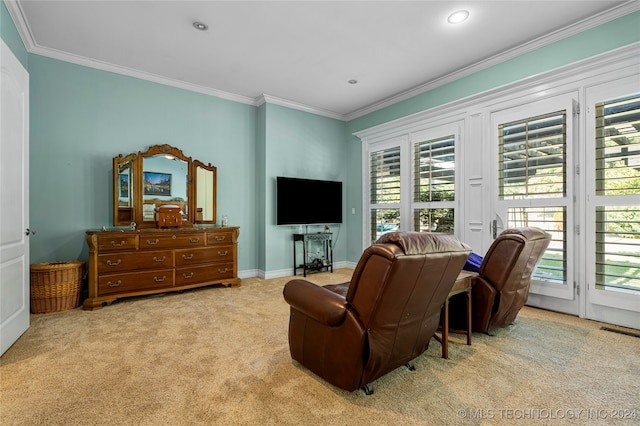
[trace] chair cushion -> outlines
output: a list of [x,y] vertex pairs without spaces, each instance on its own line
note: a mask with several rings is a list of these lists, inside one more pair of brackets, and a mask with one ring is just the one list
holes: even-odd
[[456,239],[453,235],[438,233],[410,232],[391,232],[382,235],[376,242],[376,244],[392,243],[401,247],[405,255],[412,255],[436,253],[464,251],[470,250],[470,247]]

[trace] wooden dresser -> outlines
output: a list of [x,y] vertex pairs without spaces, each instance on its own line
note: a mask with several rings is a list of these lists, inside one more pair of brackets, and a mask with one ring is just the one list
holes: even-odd
[[239,233],[239,227],[202,227],[200,228],[144,229],[133,231],[87,231],[87,241],[89,248],[88,296],[83,305],[84,310],[100,309],[105,302],[109,303],[119,298],[183,290],[214,284],[237,287],[241,282],[237,275],[237,240]]

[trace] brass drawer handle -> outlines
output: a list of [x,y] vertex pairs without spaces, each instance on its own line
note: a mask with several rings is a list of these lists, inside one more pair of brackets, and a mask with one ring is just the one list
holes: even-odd
[[226,236],[220,236],[216,235],[215,238],[216,241],[224,241],[226,238]]
[[199,242],[199,237],[194,238],[196,239],[189,238],[189,240],[191,243],[195,243]]
[[158,258],[154,256],[153,259],[156,262],[164,262],[166,260],[166,256],[161,257],[163,258]]
[[160,279],[160,278],[154,276],[154,280],[157,282],[164,282],[166,279],[166,275],[164,276]]
[[111,243],[112,246],[116,247],[123,246],[125,243],[125,241],[120,241],[120,243],[116,243],[118,242],[112,240]]
[[157,238],[155,241],[146,240],[146,243],[149,245],[156,245],[160,242],[159,241]]
[[113,283],[110,281],[107,282],[107,285],[110,287],[119,287],[121,284],[122,283],[121,280],[116,281],[118,282]]
[[227,268],[223,268],[225,269],[218,269],[218,272],[221,274],[227,273],[230,270]]
[[185,260],[189,260],[193,259],[194,255],[192,252],[191,254],[187,255],[183,254],[182,257]]
[[218,254],[220,256],[227,256],[228,254],[228,250],[226,250],[223,252],[219,251]]
[[192,272],[189,274],[183,273],[183,278],[188,279],[192,278],[194,275],[194,273]]
[[121,259],[117,259],[117,261],[113,262],[109,259],[106,262],[107,265],[112,266],[116,266],[121,264]]

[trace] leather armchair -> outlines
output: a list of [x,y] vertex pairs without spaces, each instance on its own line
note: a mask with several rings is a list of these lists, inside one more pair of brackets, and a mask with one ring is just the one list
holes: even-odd
[[336,285],[319,286],[301,279],[290,280],[283,289],[284,298],[290,306],[289,345],[292,358],[333,385],[348,391],[364,388],[370,394],[367,384],[414,359],[425,351],[438,326],[443,303],[470,253],[470,248],[450,235],[425,233],[394,233],[384,234],[376,243],[365,250],[354,272],[350,282]]
[[[490,329],[504,327],[512,324],[521,309],[527,301],[532,273],[545,252],[551,240],[551,235],[541,229],[532,227],[507,229],[503,231],[493,243],[485,255],[479,270],[472,293],[473,331],[486,332]],[[459,300],[451,300],[450,305],[450,323],[455,322],[465,317],[464,303]]]

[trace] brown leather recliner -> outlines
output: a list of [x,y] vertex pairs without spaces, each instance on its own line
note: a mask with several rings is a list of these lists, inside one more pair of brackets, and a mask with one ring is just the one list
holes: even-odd
[[[479,332],[486,332],[490,329],[503,327],[512,324],[521,309],[527,301],[532,273],[545,252],[551,240],[551,235],[536,227],[506,229],[502,232],[492,244],[483,259],[472,292],[472,302],[473,330]],[[450,301],[449,309],[450,315],[450,323],[454,324],[466,315],[465,306],[461,299],[456,296]]]
[[398,367],[407,364],[425,351],[438,326],[443,303],[470,253],[470,248],[450,235],[412,232],[408,233],[393,232],[383,235],[376,243],[365,250],[349,283],[321,287],[301,279],[289,281],[284,287],[283,296],[290,306],[289,343],[292,358],[333,385],[348,391],[362,388],[369,394],[368,384]]

